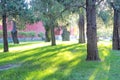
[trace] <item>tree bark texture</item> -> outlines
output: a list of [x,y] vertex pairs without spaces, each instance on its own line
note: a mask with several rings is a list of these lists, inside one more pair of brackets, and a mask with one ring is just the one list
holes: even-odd
[[84,34],[85,30],[84,27],[85,29],[84,24],[84,15],[83,14],[79,14],[79,20],[78,24],[79,28],[79,43],[85,43],[85,32]]
[[97,29],[96,24],[96,5],[95,7],[96,0],[86,0],[86,10],[87,24],[87,56],[86,60],[89,61],[95,61],[100,60],[98,53],[97,40],[97,32],[96,27]]
[[45,34],[45,40],[46,42],[50,42],[49,31],[49,29],[48,28],[44,28],[46,29]]
[[66,30],[68,29],[65,27],[63,29],[62,37],[62,41],[70,41],[70,32]]
[[55,35],[54,30],[54,25],[51,25],[51,45],[54,46],[56,45]]
[[1,7],[3,11],[2,12],[2,21],[3,33],[3,40],[4,52],[8,52],[9,51],[8,46],[7,34],[7,30],[6,17],[7,19],[6,11],[6,7],[5,3],[6,5],[6,0],[1,0],[2,7]]
[[114,10],[114,21],[113,34],[113,39],[112,43],[113,41],[112,46],[113,50],[120,50],[120,12],[118,12],[115,8]]
[[17,32],[16,25],[15,21],[13,21],[13,28],[11,32],[13,42],[15,43],[13,44],[19,44],[19,41],[17,36]]
[[6,18],[6,14],[4,14],[2,15],[2,19],[3,31],[3,42],[4,48],[4,52],[8,52],[9,50],[8,51],[8,46],[7,33],[7,29]]

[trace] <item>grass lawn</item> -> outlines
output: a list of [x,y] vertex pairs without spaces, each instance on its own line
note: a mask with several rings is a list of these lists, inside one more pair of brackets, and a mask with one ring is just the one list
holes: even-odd
[[37,42],[29,42],[25,43],[22,43],[18,45],[16,45],[10,44],[10,51],[7,53],[3,53],[2,50],[2,44],[0,44],[0,80],[120,80],[120,51],[115,51],[111,50],[111,44],[107,42],[99,42],[99,53],[101,60],[101,62],[87,62],[85,61],[86,55],[86,44],[69,44],[72,42],[65,42],[56,46],[51,47],[50,44],[51,43]]

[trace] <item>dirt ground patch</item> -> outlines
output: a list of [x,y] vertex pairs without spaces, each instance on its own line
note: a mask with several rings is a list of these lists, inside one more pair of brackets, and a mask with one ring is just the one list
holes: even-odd
[[0,71],[5,70],[11,69],[14,68],[21,66],[21,64],[6,64],[8,65],[4,65],[0,66]]

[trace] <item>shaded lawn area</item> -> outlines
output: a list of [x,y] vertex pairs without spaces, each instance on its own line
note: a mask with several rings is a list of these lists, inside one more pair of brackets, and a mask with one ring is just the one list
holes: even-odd
[[[19,45],[16,45],[10,44],[10,52],[6,53],[4,53],[0,52],[0,66],[11,65],[18,65],[18,66],[10,68],[11,69],[0,70],[0,80],[119,80],[120,78],[120,51],[115,51],[111,50],[111,45],[110,43],[102,42],[99,43],[99,54],[102,61],[100,62],[87,62],[85,61],[86,55],[86,44],[70,44],[66,43],[60,44],[56,46],[51,47],[49,43],[32,42],[30,43],[23,43]],[[0,44],[1,52],[2,50],[2,44]]]

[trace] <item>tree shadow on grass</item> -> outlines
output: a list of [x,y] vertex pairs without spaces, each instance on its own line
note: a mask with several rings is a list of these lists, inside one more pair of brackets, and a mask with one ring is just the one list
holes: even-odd
[[[60,68],[52,74],[50,75],[48,75],[41,79],[42,80],[49,80],[47,79],[52,80],[110,80],[108,79],[109,75],[108,76],[109,72],[109,69],[110,65],[109,61],[104,60],[103,62],[87,62],[86,63],[85,58],[84,56],[86,55],[83,55],[83,56],[75,58],[73,61],[73,62],[77,62],[77,64],[75,65],[71,64],[73,63],[72,62],[68,62],[68,64],[66,63],[63,65],[58,66],[60,67]],[[69,66],[70,66],[72,65],[73,65],[73,66],[69,68]],[[65,68],[62,68],[63,66]],[[62,69],[62,72],[61,70]]]
[[120,51],[115,50],[111,50],[110,62],[109,75],[108,80],[120,80],[120,68],[119,70],[120,66]]
[[[44,70],[47,68],[49,68],[50,65],[51,67],[51,63],[54,67],[54,64],[53,63],[57,62],[57,60],[56,62],[57,58],[56,60],[52,60],[58,56],[59,55],[57,54],[62,54],[63,52],[68,51],[75,48],[76,47],[78,47],[77,44],[73,44],[75,45],[68,45],[62,46],[64,45],[59,45],[55,47],[48,46],[36,48],[37,49],[33,49],[25,51],[19,52],[16,54],[11,54],[4,57],[2,58],[1,56],[1,60],[0,63],[5,64],[18,63],[22,63],[22,66],[18,69],[18,73],[19,71],[20,73],[25,70],[26,68],[25,73],[27,72],[28,74],[29,72],[41,70],[41,69]],[[15,76],[17,72],[16,73],[17,69],[15,69],[15,73],[13,68],[12,70],[11,68],[11,70],[4,71],[2,71],[3,75],[2,73],[3,78],[2,76],[1,79],[4,79],[6,75],[7,76],[11,79],[10,75],[9,74],[12,74],[13,73]],[[59,62],[58,60],[58,62],[58,63],[55,64],[57,64],[61,63],[62,61]],[[58,57],[59,61],[60,60],[62,59],[59,57]],[[26,71],[28,68],[28,72]],[[26,75],[22,75],[22,77],[24,76]],[[19,80],[23,80],[21,79],[23,78],[19,79]],[[14,77],[13,80],[15,80]],[[13,72],[11,73],[11,72],[11,71]],[[23,72],[22,74],[24,74]]]
[[[14,54],[6,56],[6,60],[1,61],[0,63],[8,64],[9,63],[20,63],[23,65],[17,68],[4,71],[1,71],[0,74],[2,75],[0,78],[0,80],[107,80],[108,78],[109,69],[110,65],[109,56],[111,55],[105,55],[101,58],[105,60],[102,62],[86,62],[85,60],[86,50],[85,45],[75,44],[71,44],[73,45],[62,45],[52,46],[54,47],[48,46],[40,47],[33,49],[20,52],[19,52],[16,54]],[[100,50],[100,53],[103,54],[109,49],[107,48],[103,49],[105,50]],[[108,50],[107,54],[111,53]],[[7,59],[10,57],[12,59]]]
[[[109,75],[109,71],[110,63],[109,57],[110,59],[110,51],[107,52],[108,55],[103,56],[104,61],[100,62],[86,62],[85,59],[85,52],[84,55],[77,57],[71,61],[70,61],[66,63],[60,63],[62,64],[58,66],[60,67],[53,73],[43,77],[41,80],[49,80],[47,79],[52,80],[110,80],[108,79]],[[107,49],[108,51],[108,48],[104,48],[104,50],[100,50],[99,53],[104,54],[106,53],[104,53]],[[73,62],[77,62],[77,64],[73,65],[72,62],[75,63]],[[71,66],[72,65],[74,66]]]
[[[1,57],[1,60],[6,58],[6,62],[8,58],[12,58],[9,60],[7,61],[10,62],[11,62],[15,60],[15,59],[20,60],[26,59],[34,56],[37,57],[41,57],[39,58],[43,57],[44,59],[44,56],[51,56],[49,55],[53,56],[52,55],[60,52],[61,53],[65,51],[73,50],[74,49],[78,47],[77,44],[72,44],[74,45],[64,45],[52,46],[54,47],[48,46],[40,47],[33,49],[23,51],[19,51],[16,53],[12,53],[10,52],[1,54],[0,59]],[[5,62],[4,59],[3,61]]]

